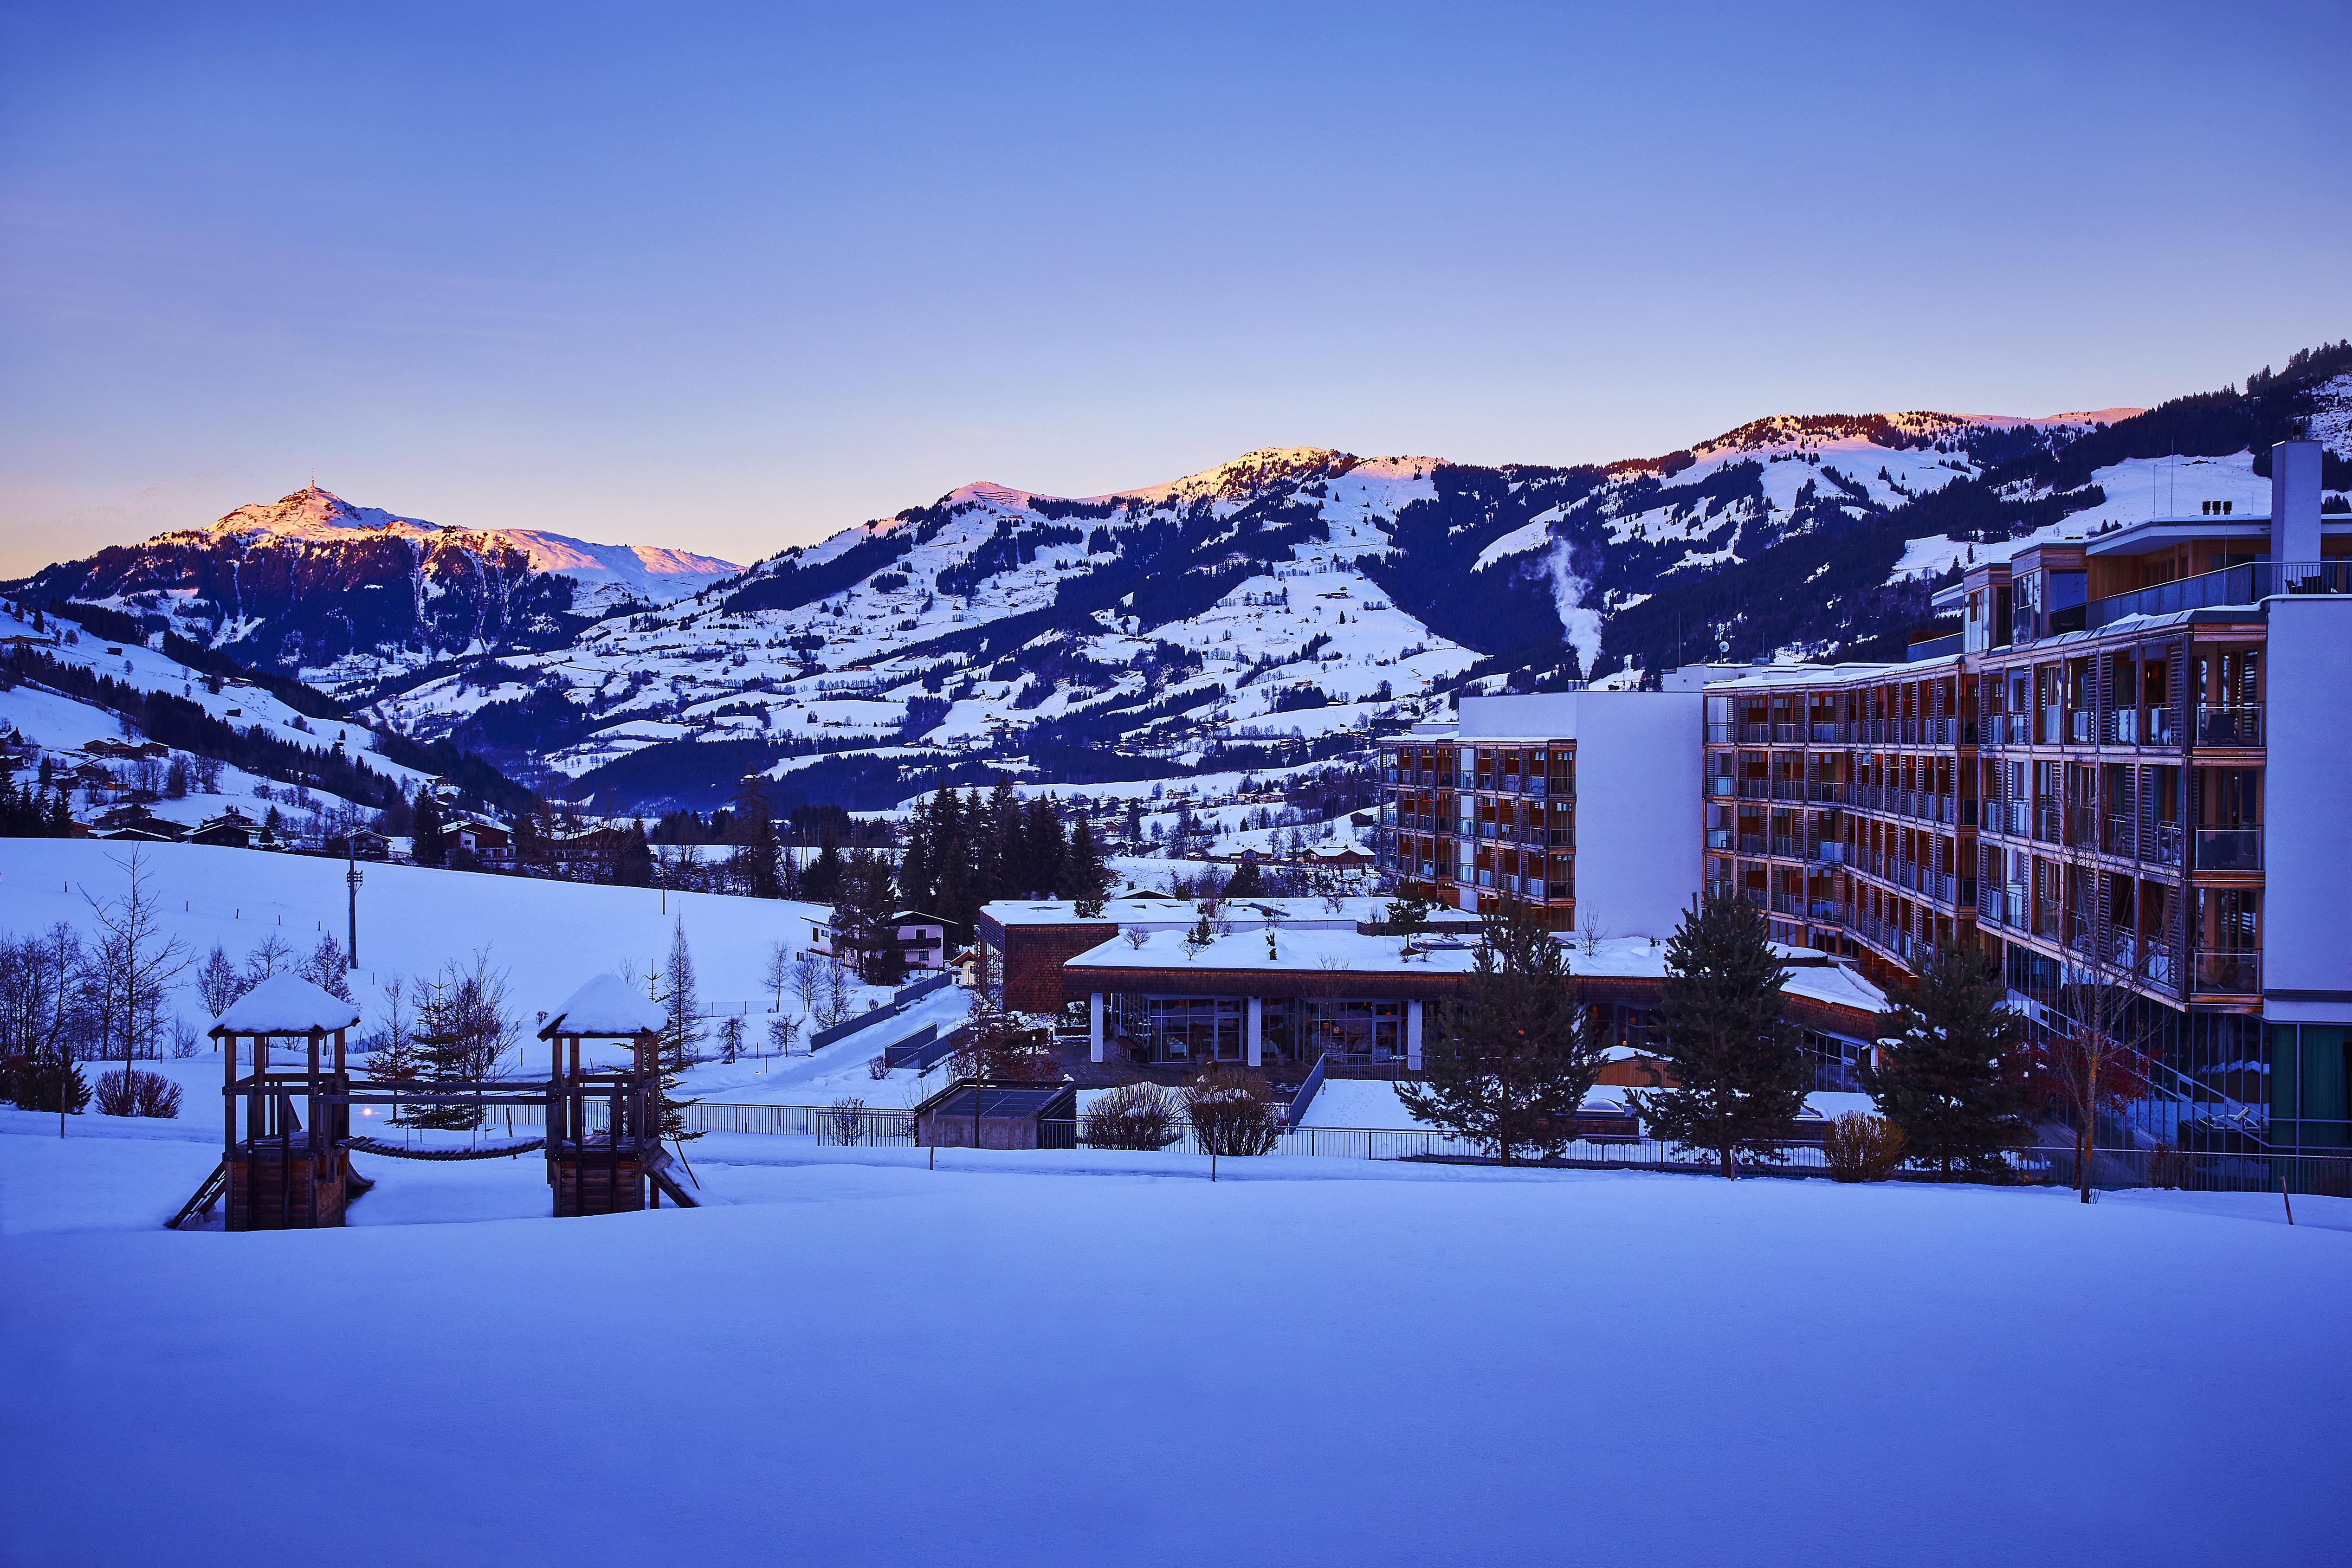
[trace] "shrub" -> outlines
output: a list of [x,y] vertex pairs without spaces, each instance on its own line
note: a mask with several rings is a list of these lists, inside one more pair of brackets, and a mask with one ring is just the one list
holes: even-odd
[[835,1143],[845,1146],[855,1146],[863,1141],[866,1105],[862,1098],[846,1096],[835,1101],[821,1119],[821,1131],[829,1133]]
[[2147,1179],[2149,1186],[2167,1189],[2178,1189],[2191,1186],[2195,1164],[2191,1155],[2170,1144],[2151,1146],[2147,1153]]
[[890,1070],[886,1054],[877,1054],[869,1059],[866,1066],[869,1078],[875,1080],[882,1080],[887,1078]]
[[1205,1151],[1225,1156],[1257,1155],[1271,1152],[1286,1128],[1286,1110],[1273,1099],[1271,1091],[1262,1074],[1244,1068],[1222,1066],[1207,1071],[1183,1092],[1187,1115]]
[[1823,1148],[1832,1180],[1850,1183],[1885,1180],[1905,1162],[1905,1136],[1901,1129],[1882,1118],[1857,1112],[1847,1112],[1835,1118],[1825,1132]]
[[133,1116],[175,1119],[180,1114],[183,1094],[181,1086],[161,1074],[135,1069],[117,1069],[101,1075],[95,1093],[100,1113],[114,1116]]
[[1120,1085],[1098,1098],[1082,1119],[1081,1138],[1087,1147],[1129,1150],[1158,1150],[1166,1148],[1179,1138],[1180,1101],[1173,1092],[1150,1081]]
[[82,1113],[91,1095],[78,1062],[59,1053],[38,1050],[0,1058],[0,1095],[4,1095],[18,1109],[30,1112],[59,1112],[61,1092],[65,1113]]

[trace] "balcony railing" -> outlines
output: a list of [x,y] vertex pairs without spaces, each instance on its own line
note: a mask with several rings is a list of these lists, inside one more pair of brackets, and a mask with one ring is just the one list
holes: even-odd
[[2262,832],[2258,828],[2200,829],[2196,831],[2196,870],[2211,872],[2252,872],[2263,870]]
[[2273,595],[2352,594],[2352,560],[2335,559],[2316,562],[2251,563],[2091,601],[2086,612],[2087,625],[2094,630],[2132,615],[2158,616],[2223,605],[2252,605]]
[[2239,995],[2259,995],[2261,988],[2261,956],[2257,953],[2202,952],[2193,955],[2191,964],[2192,989],[2198,992]]
[[2258,747],[2263,746],[2263,709],[2259,706],[2200,706],[2198,712],[2197,746],[2216,747]]

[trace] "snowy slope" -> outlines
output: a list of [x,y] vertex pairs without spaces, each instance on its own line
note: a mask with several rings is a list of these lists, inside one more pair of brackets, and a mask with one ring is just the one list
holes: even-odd
[[[261,685],[224,683],[216,693],[205,675],[142,643],[113,643],[68,623],[52,622],[42,632],[0,605],[0,638],[36,638],[40,652],[68,666],[105,676],[137,689],[177,697],[236,729],[264,733],[304,749],[341,749],[411,797],[430,774],[395,761],[375,750],[376,732],[362,722],[309,717]],[[23,742],[66,769],[85,759],[89,742],[145,739],[121,715],[28,679],[0,688],[0,727],[12,728]],[[273,802],[283,802],[292,832],[317,834],[320,821],[345,802],[327,789],[273,779],[224,764],[217,791],[156,800],[150,810],[158,817],[192,827],[234,805],[258,821]],[[118,791],[78,791],[77,810],[85,819],[118,799]],[[121,763],[97,758],[110,771],[121,771]],[[27,777],[38,762],[27,752]]]

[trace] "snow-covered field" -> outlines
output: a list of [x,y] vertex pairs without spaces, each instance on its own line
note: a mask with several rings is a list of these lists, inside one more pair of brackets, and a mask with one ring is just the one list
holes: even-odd
[[531,1160],[443,1167],[362,1161],[381,1181],[339,1232],[175,1235],[157,1226],[215,1157],[193,1125],[79,1120],[63,1142],[48,1119],[0,1112],[1,1449],[11,1457],[0,1562],[47,1564],[242,1564],[294,1550],[339,1564],[688,1563],[2341,1563],[2341,1457],[2352,1448],[2352,1367],[2334,1342],[2352,1276],[2352,1202],[2304,1198],[2292,1230],[2267,1197],[2115,1197],[2087,1208],[2054,1193],[1590,1173],[1509,1173],[1302,1159],[1223,1162],[1220,1182],[1175,1155],[943,1154],[935,1172],[912,1150],[814,1151],[799,1140],[713,1135],[690,1147],[709,1207],[554,1222]]
[[[351,977],[365,1030],[381,1021],[383,987],[483,954],[509,977],[510,1009],[529,1038],[542,1009],[552,1009],[593,974],[632,970],[640,977],[660,964],[682,923],[708,1012],[745,1014],[747,1042],[759,1045],[774,997],[762,983],[772,946],[780,942],[797,952],[826,911],[813,904],[720,895],[583,884],[372,863],[360,894],[359,968]],[[161,904],[163,930],[199,962],[215,943],[237,963],[275,936],[299,962],[328,934],[341,941],[347,926],[344,865],[327,858],[184,844],[138,846],[151,893]],[[127,890],[131,844],[96,841],[0,839],[0,934],[28,936],[67,921],[88,935],[95,928],[90,899],[118,899]],[[173,996],[172,1008],[199,1033],[211,1023],[189,986]],[[726,1097],[772,1099],[731,1084]],[[787,991],[782,1009],[798,1019],[801,1004]],[[856,988],[867,1001],[886,999],[881,989]]]

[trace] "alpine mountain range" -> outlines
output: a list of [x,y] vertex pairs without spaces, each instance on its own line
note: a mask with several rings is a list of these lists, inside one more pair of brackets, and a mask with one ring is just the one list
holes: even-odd
[[1921,413],[1768,416],[1676,452],[1596,465],[1479,465],[1305,447],[1264,449],[1168,484],[1079,498],[981,482],[743,568],[711,557],[517,529],[447,528],[350,503],[319,487],[39,571],[0,592],[68,614],[111,611],[248,667],[315,685],[367,724],[476,752],[542,793],[611,811],[713,806],[763,773],[771,800],[883,809],[936,783],[992,776],[1077,782],[1353,765],[1370,731],[1443,710],[1461,691],[1557,689],[1577,680],[1637,681],[1685,661],[1899,656],[1962,561],[2220,499],[2259,513],[2268,501],[2263,451],[2297,431],[2324,442],[2328,510],[2345,510],[2352,479],[2352,341],[2308,350],[2236,386],[2159,404],[2030,418]]

